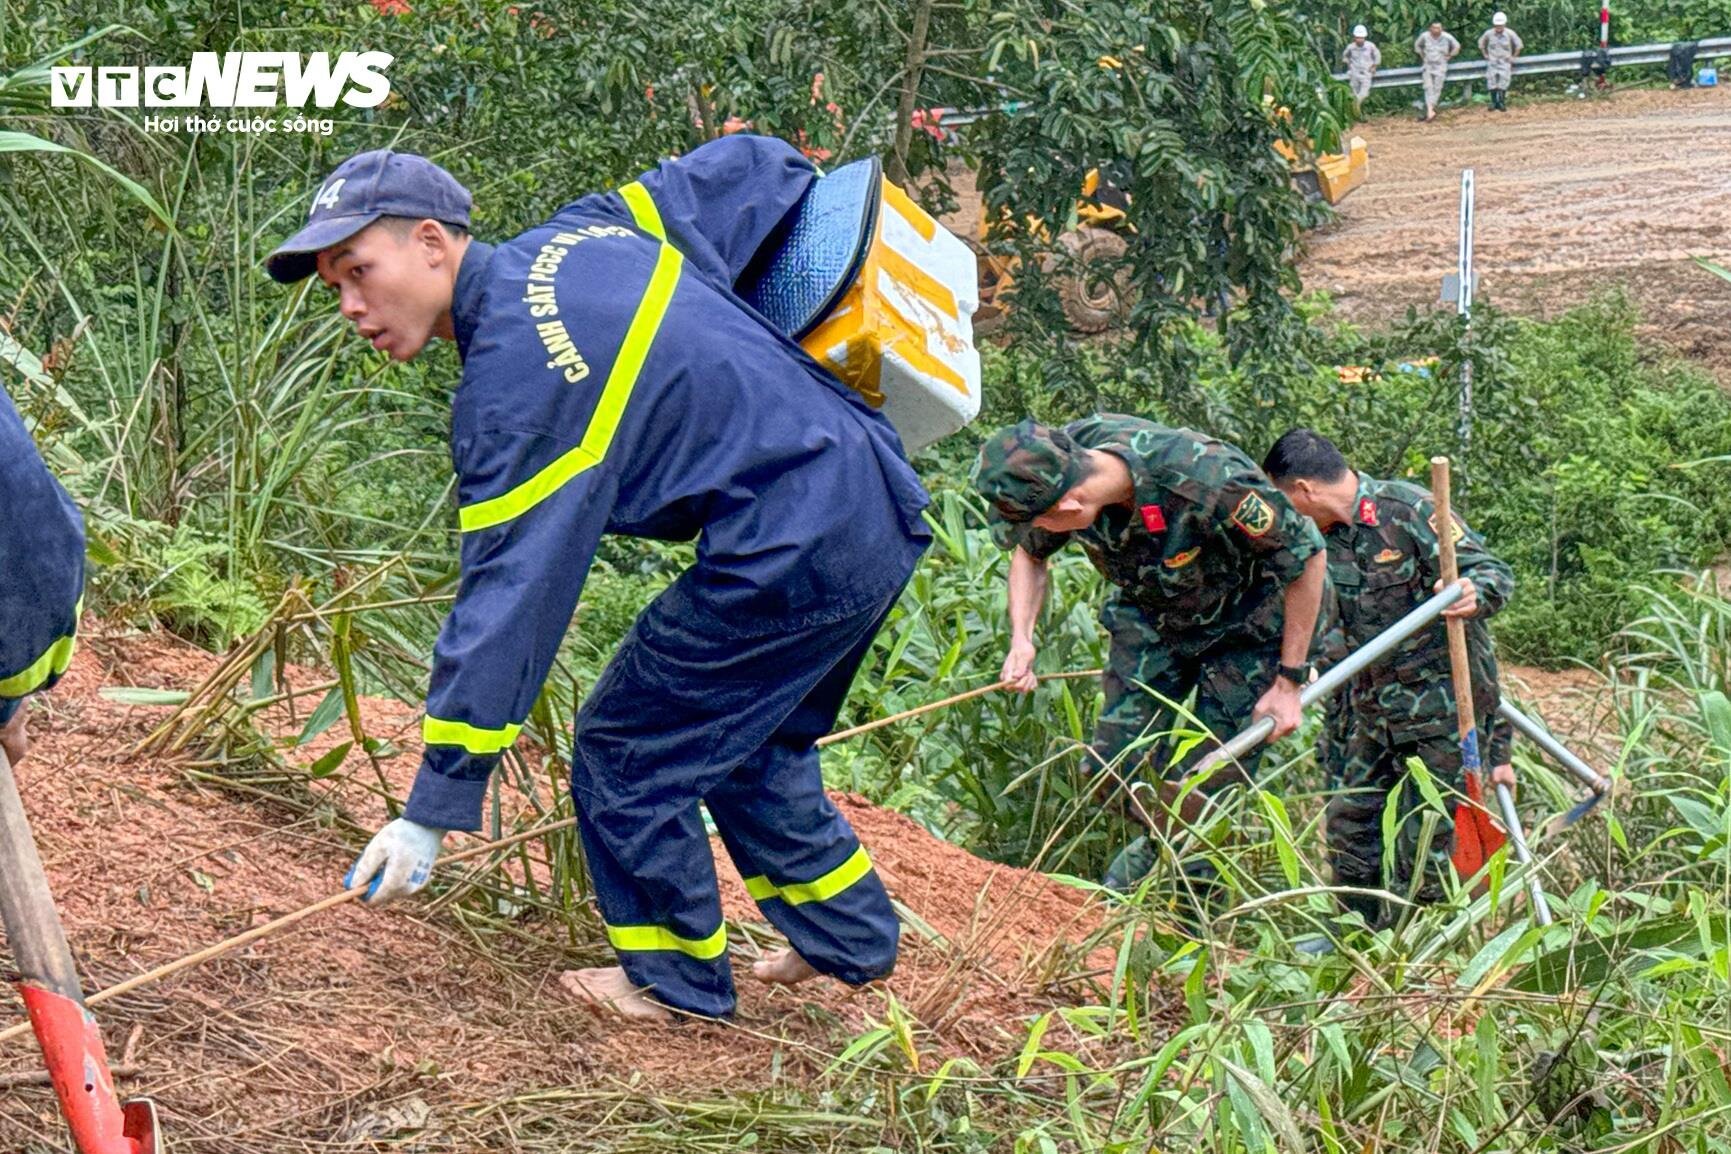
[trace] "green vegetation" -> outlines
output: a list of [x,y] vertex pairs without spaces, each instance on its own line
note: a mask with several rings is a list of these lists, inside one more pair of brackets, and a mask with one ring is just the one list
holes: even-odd
[[[1317,844],[1324,785],[1306,743],[1288,742],[1269,778],[1198,832],[1230,894],[1200,943],[1177,935],[1170,912],[1182,883],[1171,854],[1101,935],[1125,943],[1109,973],[1060,957],[1049,975],[1071,1004],[1034,1022],[1005,1022],[1026,1044],[992,1060],[921,1063],[927,1027],[889,1000],[880,1029],[837,1043],[831,1074],[800,1093],[690,1104],[578,1089],[559,1101],[608,1125],[581,1136],[544,1102],[500,1123],[518,1150],[666,1148],[984,1151],[1709,1151],[1731,1134],[1731,953],[1731,609],[1715,588],[1678,580],[1720,559],[1731,536],[1731,402],[1709,378],[1640,347],[1628,303],[1612,296],[1545,324],[1480,311],[1469,339],[1450,315],[1415,315],[1392,332],[1357,332],[1297,291],[1289,250],[1310,216],[1268,146],[1285,131],[1327,142],[1345,123],[1341,92],[1316,85],[1354,11],[1277,3],[1077,4],[1041,0],[849,6],[790,0],[525,6],[419,2],[402,18],[363,4],[15,3],[0,17],[0,374],[90,521],[96,611],[242,654],[222,692],[189,706],[201,781],[317,808],[283,783],[346,773],[371,789],[380,744],[345,707],[360,690],[419,700],[433,635],[456,576],[444,400],[457,371],[451,350],[393,367],[352,341],[318,288],[269,285],[257,259],[297,218],[317,176],[350,151],[387,144],[429,152],[475,188],[482,234],[509,234],[581,191],[610,185],[742,118],[845,159],[881,151],[939,204],[951,159],[977,166],[992,214],[1063,225],[1086,166],[1112,164],[1133,201],[1124,272],[1139,289],[1129,337],[1077,342],[1064,326],[1038,262],[1050,234],[1012,223],[998,241],[1028,269],[1004,344],[987,349],[987,414],[923,458],[937,540],[861,676],[845,720],[861,722],[997,680],[1004,638],[1003,566],[964,478],[978,435],[997,421],[1124,409],[1220,433],[1256,454],[1290,424],[1317,426],[1371,472],[1418,476],[1433,451],[1457,456],[1466,514],[1517,567],[1521,591],[1497,628],[1506,657],[1603,669],[1622,742],[1613,769],[1625,788],[1603,817],[1537,838],[1560,924],[1529,929],[1517,877],[1499,860],[1483,897],[1465,895],[1318,961],[1289,944],[1331,916]],[[1051,681],[1029,698],[989,695],[828,751],[831,778],[986,856],[1093,878],[1127,832],[1086,802],[1078,752],[1097,708],[1091,681]],[[146,135],[129,113],[48,111],[48,62],[175,62],[206,48],[307,46],[378,45],[397,54],[390,105],[343,120],[334,138]],[[499,780],[538,816],[558,816],[571,715],[640,606],[689,561],[691,546],[610,540],[528,732],[553,755],[539,774],[513,754]],[[549,842],[552,877],[530,891],[491,869],[446,892],[443,907],[475,941],[547,941],[588,960],[604,954],[574,838]],[[1040,668],[1069,671],[1100,665],[1099,580],[1079,554],[1056,560]],[[250,722],[286,660],[319,664],[338,682],[307,713],[303,740],[348,723],[354,740],[319,760],[265,740]],[[948,145],[908,127],[913,108],[1027,102]],[[1628,27],[1712,33],[1731,26],[1723,0],[1638,9]],[[1566,806],[1569,788],[1541,765],[1521,764],[1529,812]],[[1470,357],[1477,387],[1470,448],[1457,446],[1454,379]],[[1555,3],[1522,17],[1530,43],[1585,18]],[[1392,27],[1431,11],[1397,3],[1376,18]],[[1444,7],[1452,27],[1471,28],[1484,13]],[[1438,804],[1416,777],[1409,804]]]

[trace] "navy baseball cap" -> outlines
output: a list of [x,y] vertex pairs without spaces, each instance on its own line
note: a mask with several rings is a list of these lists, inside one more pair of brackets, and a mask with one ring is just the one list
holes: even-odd
[[445,170],[422,156],[376,149],[353,156],[337,167],[320,187],[309,210],[307,224],[266,258],[267,271],[274,280],[288,285],[316,272],[316,254],[351,237],[384,216],[434,220],[468,229],[471,194]]

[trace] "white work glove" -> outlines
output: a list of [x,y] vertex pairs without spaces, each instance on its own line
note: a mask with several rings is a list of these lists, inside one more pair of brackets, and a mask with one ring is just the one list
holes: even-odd
[[368,905],[383,905],[414,893],[426,884],[446,831],[399,818],[388,823],[371,840],[344,878],[345,890],[372,879],[363,900]]

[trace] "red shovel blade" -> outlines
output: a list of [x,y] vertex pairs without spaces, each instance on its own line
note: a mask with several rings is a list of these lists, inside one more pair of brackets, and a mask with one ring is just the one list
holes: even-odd
[[1463,880],[1479,872],[1490,858],[1506,843],[1505,833],[1492,821],[1483,801],[1484,795],[1480,772],[1468,771],[1463,774],[1465,799],[1457,804],[1454,816],[1455,836],[1452,859],[1455,870]]
[[116,1099],[97,1022],[80,1001],[26,981],[18,988],[42,1051],[49,1076],[80,1154],[161,1154],[156,1132],[154,1107],[147,1102],[130,1104],[124,1112]]
[[123,1104],[123,1133],[126,1138],[135,1142],[138,1154],[164,1154],[156,1108],[150,1099],[133,1099]]

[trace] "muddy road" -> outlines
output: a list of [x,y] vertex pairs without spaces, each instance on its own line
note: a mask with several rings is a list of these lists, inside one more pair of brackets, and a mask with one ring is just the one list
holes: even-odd
[[1460,171],[1472,166],[1477,189],[1475,253],[1482,297],[1518,314],[1544,317],[1620,284],[1642,310],[1641,334],[1706,365],[1731,386],[1731,286],[1694,265],[1696,255],[1731,265],[1731,90],[1703,89],[1687,91],[1623,91],[1602,99],[1536,102],[1498,115],[1479,107],[1446,110],[1432,125],[1403,117],[1372,120],[1357,129],[1370,145],[1371,179],[1340,206],[1339,220],[1311,234],[1300,268],[1306,287],[1331,292],[1344,316],[1367,323],[1384,322],[1439,299],[1442,279],[1456,263]]

